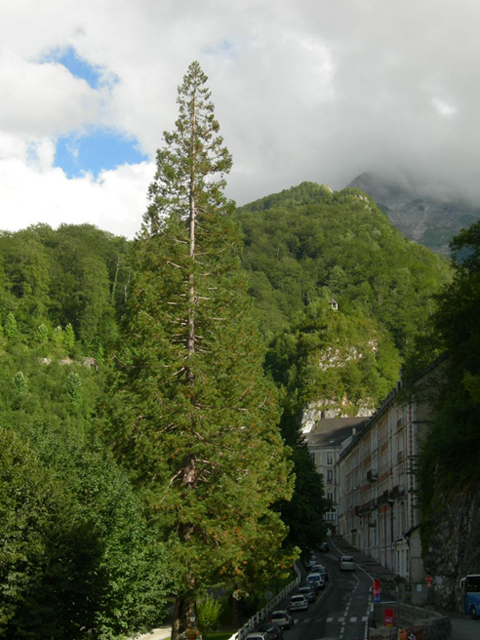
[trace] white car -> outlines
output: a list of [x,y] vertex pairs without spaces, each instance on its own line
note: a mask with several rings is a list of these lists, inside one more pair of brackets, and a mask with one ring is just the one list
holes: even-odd
[[315,590],[317,591],[324,588],[325,586],[325,582],[323,577],[320,573],[316,572],[311,572],[313,573],[308,574],[306,579],[308,583],[314,586]]
[[303,586],[298,589],[298,593],[302,595],[310,602],[314,602],[316,598],[315,588],[311,585],[307,585]]
[[353,556],[341,556],[340,561],[340,570],[355,570],[355,561]]
[[304,595],[300,594],[296,594],[290,598],[289,609],[290,611],[301,610],[308,610],[309,604],[307,600]]
[[290,629],[293,624],[293,617],[289,615],[286,611],[282,610],[278,610],[280,611],[275,611],[270,614],[269,621],[273,623],[282,628]]
[[245,640],[268,640],[268,635],[264,632],[257,631],[251,633],[247,635]]

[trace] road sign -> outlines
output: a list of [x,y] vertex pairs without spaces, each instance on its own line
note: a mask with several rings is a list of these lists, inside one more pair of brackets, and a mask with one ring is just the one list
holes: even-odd
[[394,610],[392,609],[385,609],[384,614],[384,626],[387,627],[393,627],[394,625]]
[[431,575],[427,575],[426,578],[427,585],[430,589],[431,586],[432,588],[433,578]]

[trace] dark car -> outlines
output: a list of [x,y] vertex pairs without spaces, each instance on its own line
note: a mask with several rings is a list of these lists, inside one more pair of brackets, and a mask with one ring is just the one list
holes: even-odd
[[320,546],[320,551],[323,552],[329,552],[329,546],[327,542],[323,542]]
[[272,622],[266,622],[259,625],[258,630],[266,634],[268,640],[283,640],[283,629],[274,623]]

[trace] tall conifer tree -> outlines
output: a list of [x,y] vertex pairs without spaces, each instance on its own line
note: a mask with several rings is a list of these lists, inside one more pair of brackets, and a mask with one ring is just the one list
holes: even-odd
[[263,374],[264,348],[253,320],[240,261],[241,241],[239,231],[231,216],[235,205],[224,196],[225,178],[231,167],[231,157],[223,144],[204,74],[197,62],[191,64],[178,91],[179,116],[173,133],[164,133],[165,146],[157,151],[157,172],[149,190],[150,204],[134,246],[134,271],[124,351],[120,354],[111,433],[117,454],[126,462],[148,494],[155,514],[164,529],[177,591],[177,603],[173,634],[174,639],[184,629],[195,606],[196,593],[222,578],[240,589],[248,589],[259,576],[271,575],[289,559],[281,547],[287,532],[272,503],[291,497],[293,479],[287,450],[278,431],[279,413],[274,385]]

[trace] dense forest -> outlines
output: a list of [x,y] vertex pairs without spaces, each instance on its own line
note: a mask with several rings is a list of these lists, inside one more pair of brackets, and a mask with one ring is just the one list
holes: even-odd
[[[40,585],[58,573],[66,555],[80,573],[75,580],[91,592],[91,572],[102,575],[99,586],[78,611],[83,625],[101,615],[104,634],[158,621],[166,611],[155,604],[155,616],[148,602],[159,597],[165,603],[167,584],[156,569],[154,581],[148,572],[153,566],[145,552],[166,563],[164,549],[145,522],[143,501],[129,473],[121,469],[102,443],[103,406],[118,353],[136,268],[132,253],[133,243],[86,225],[63,225],[54,230],[44,224],[18,232],[0,234],[2,292],[0,345],[2,350],[1,409],[4,468],[3,486],[10,488],[16,462],[8,457],[15,447],[32,460],[24,474],[37,476],[35,493],[25,487],[30,499],[42,506],[42,517],[28,528],[36,538],[17,540],[28,560],[20,583],[10,594],[12,612],[3,614],[4,628],[32,629],[50,605],[36,600]],[[306,549],[325,534],[319,520],[324,505],[316,499],[322,485],[311,480],[314,471],[298,433],[298,416],[305,404],[320,397],[341,400],[348,396],[351,413],[366,404],[373,407],[389,392],[418,329],[425,326],[432,303],[431,294],[451,278],[448,262],[402,238],[370,201],[357,193],[332,194],[319,185],[306,184],[235,212],[244,239],[243,268],[266,349],[266,367],[280,390],[281,428],[285,442],[291,447],[297,476],[295,497],[277,504],[288,527],[287,547]],[[112,597],[112,583],[118,585],[123,553],[125,559],[138,556],[139,592],[146,583],[152,588],[137,597],[138,611],[130,611],[126,602],[121,626],[108,619],[106,598]],[[96,524],[85,544],[97,549],[90,568],[78,560],[79,540],[93,519]],[[46,599],[55,611],[68,610],[71,595],[59,579],[55,598]],[[319,368],[318,361],[332,350],[347,366]],[[5,575],[18,570],[19,548],[2,563]],[[129,492],[129,499],[120,501],[129,514],[105,513],[106,505],[120,507],[117,491]],[[28,595],[29,603],[19,620],[14,599]],[[108,565],[109,545],[116,545],[115,567]],[[75,530],[68,530],[65,514],[72,509],[80,512],[66,519],[75,522]],[[132,586],[118,588],[115,599],[134,592]],[[332,296],[339,304],[338,312],[332,312],[329,305]],[[16,481],[28,485],[35,479],[19,476]],[[15,519],[27,518],[18,503]],[[63,501],[70,497],[68,511],[53,500]],[[59,508],[64,513],[63,526],[56,515]],[[56,520],[55,532],[46,524]],[[363,357],[351,357],[356,349]],[[127,537],[130,545],[117,541]],[[46,491],[48,482],[56,489]],[[70,563],[69,580],[74,578]]]
[[150,204],[137,237],[131,242],[88,225],[38,225],[14,233],[0,232],[0,638],[23,639],[42,637],[113,639],[162,622],[175,598],[174,636],[178,638],[210,586],[219,585],[236,594],[235,606],[254,607],[268,579],[285,577],[295,558],[315,548],[325,537],[323,485],[300,434],[300,415],[307,404],[320,399],[349,415],[377,406],[398,378],[401,367],[412,376],[446,348],[452,356],[449,377],[423,457],[425,505],[429,505],[454,440],[461,433],[459,454],[469,461],[466,474],[449,474],[459,484],[478,469],[478,339],[478,225],[460,235],[451,246],[464,261],[455,264],[404,238],[365,193],[350,189],[334,194],[327,187],[309,182],[235,210],[222,192],[232,160],[221,140],[203,73],[194,62],[179,89],[179,120],[157,155],[157,173],[149,191]]
[[[295,401],[297,414],[307,403],[321,399],[325,407],[353,416],[362,410],[374,410],[399,378],[401,366],[414,347],[414,337],[425,329],[434,306],[432,295],[452,277],[448,260],[403,237],[371,199],[358,190],[350,189],[335,193],[323,185],[303,183],[296,187],[265,198],[239,209],[236,215],[241,224],[245,243],[243,263],[249,278],[249,291],[255,302],[257,316],[269,344],[268,363],[274,377],[286,392],[290,402]],[[329,305],[333,299],[339,306],[333,314]]]

